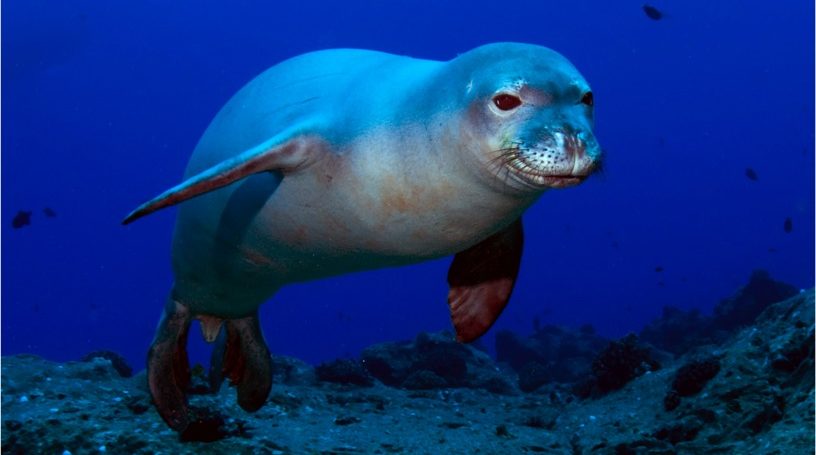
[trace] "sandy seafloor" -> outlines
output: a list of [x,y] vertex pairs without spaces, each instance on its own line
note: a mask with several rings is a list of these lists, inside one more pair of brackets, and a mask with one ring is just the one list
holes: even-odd
[[[668,454],[679,453],[770,454],[814,454],[814,378],[813,365],[814,295],[812,290],[768,307],[749,325],[733,332],[721,344],[700,346],[674,358],[662,359],[660,368],[646,371],[617,390],[576,398],[573,385],[548,383],[528,393],[518,390],[518,375],[470,346],[468,378],[461,387],[435,387],[432,382],[412,382],[414,390],[388,386],[375,379],[370,386],[328,382],[310,366],[293,359],[277,358],[276,382],[265,407],[251,415],[236,405],[234,388],[223,386],[217,394],[191,394],[190,405],[207,410],[209,426],[204,423],[192,437],[218,439],[210,442],[186,441],[165,425],[151,405],[143,370],[132,377],[122,377],[109,360],[99,357],[83,362],[55,363],[29,354],[2,357],[2,453],[71,454],[93,453],[144,454],[151,453],[372,454],[525,454]],[[667,396],[681,367],[701,358],[717,358],[720,370],[697,392],[681,398],[669,412]],[[476,369],[496,376],[474,388]],[[451,334],[423,335],[444,344]]]

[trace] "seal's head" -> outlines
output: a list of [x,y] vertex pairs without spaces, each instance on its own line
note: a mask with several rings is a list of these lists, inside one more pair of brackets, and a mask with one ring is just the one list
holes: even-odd
[[593,133],[593,94],[588,84],[571,63],[558,53],[540,46],[512,43],[499,43],[480,47],[462,55],[450,62],[450,69],[456,73],[454,79],[460,84],[458,96],[467,110],[459,127],[470,152],[474,153],[479,167],[483,170],[492,184],[513,192],[526,194],[539,193],[546,188],[561,188],[579,184],[600,166],[601,151]]

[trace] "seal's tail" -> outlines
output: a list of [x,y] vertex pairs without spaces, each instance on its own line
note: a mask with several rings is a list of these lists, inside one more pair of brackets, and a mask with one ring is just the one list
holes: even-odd
[[217,392],[225,377],[229,379],[231,384],[237,387],[238,403],[245,411],[252,412],[258,410],[264,403],[271,389],[272,377],[272,368],[270,354],[263,337],[257,315],[245,318],[225,321],[224,326],[218,338],[216,348],[213,352],[210,369],[210,384],[213,392]]
[[[200,316],[206,341],[211,342],[217,338],[219,342],[214,351],[210,374],[210,381],[213,391],[217,391],[224,377],[228,377],[233,385],[237,387],[238,403],[245,411],[252,412],[258,410],[265,402],[271,388],[272,376],[270,354],[262,335],[256,314],[245,318],[229,320]],[[183,433],[195,419],[191,414],[186,397],[190,381],[190,369],[186,349],[187,337],[193,316],[188,308],[171,297],[166,305],[155,336],[148,353],[147,368],[149,389],[158,413],[170,427]]]
[[148,352],[147,364],[148,384],[153,401],[160,415],[171,428],[180,432],[186,429],[190,422],[189,413],[185,392],[190,382],[190,369],[186,349],[187,336],[191,319],[189,309],[171,298],[166,304],[153,341]]

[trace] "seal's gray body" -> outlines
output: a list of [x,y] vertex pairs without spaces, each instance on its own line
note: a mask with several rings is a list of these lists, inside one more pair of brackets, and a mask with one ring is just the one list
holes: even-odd
[[311,53],[288,60],[266,71],[238,92],[218,114],[201,139],[189,163],[184,181],[140,206],[124,220],[125,224],[161,208],[181,203],[173,243],[174,286],[148,354],[148,384],[158,412],[172,428],[183,432],[192,422],[186,396],[191,375],[185,349],[190,321],[199,319],[206,341],[222,338],[221,348],[214,350],[210,379],[215,390],[227,376],[237,388],[238,405],[251,412],[263,406],[272,384],[272,364],[257,317],[257,308],[283,285],[348,272],[405,264],[455,254],[448,273],[448,302],[458,341],[472,342],[488,330],[508,303],[520,265],[523,246],[522,213],[544,190],[579,184],[597,167],[600,151],[592,133],[593,97],[587,83],[568,61],[548,48],[502,42],[474,49],[448,62],[421,60],[369,51],[335,50]]
[[[292,128],[303,128],[319,138],[326,152],[304,170],[283,177],[281,172],[255,175],[181,205],[174,240],[175,297],[196,312],[231,317],[246,316],[284,284],[358,270],[415,262],[460,252],[515,220],[533,199],[520,203],[518,195],[500,194],[471,176],[459,156],[461,126],[455,117],[462,115],[458,106],[444,101],[465,95],[466,84],[450,84],[445,63],[359,50],[333,50],[307,54],[281,63],[256,78],[235,95],[213,121],[196,148],[186,172],[187,178]],[[387,76],[373,79],[372,74]]]

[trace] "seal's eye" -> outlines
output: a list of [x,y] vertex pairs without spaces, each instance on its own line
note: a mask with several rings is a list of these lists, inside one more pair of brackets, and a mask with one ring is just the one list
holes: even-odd
[[517,96],[509,94],[503,93],[505,94],[499,94],[493,97],[493,102],[500,110],[507,111],[512,110],[516,108],[522,104],[521,99]]
[[581,103],[591,107],[594,105],[594,98],[592,92],[587,92],[582,96],[581,101]]

